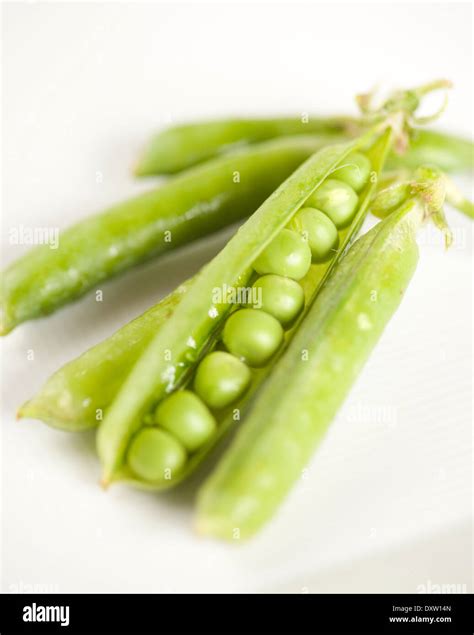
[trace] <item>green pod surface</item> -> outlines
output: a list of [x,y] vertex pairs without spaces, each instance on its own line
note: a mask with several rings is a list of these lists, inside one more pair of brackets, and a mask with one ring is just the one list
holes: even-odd
[[[380,136],[371,132],[354,142],[324,148],[309,159],[274,192],[239,230],[220,253],[199,273],[188,292],[176,308],[172,320],[166,323],[152,340],[138,360],[118,392],[99,427],[97,435],[97,449],[103,468],[103,479],[105,483],[118,479],[132,480],[123,468],[125,453],[131,438],[140,426],[144,416],[165,396],[186,382],[199,360],[212,345],[218,331],[229,310],[229,305],[216,306],[213,302],[215,289],[248,284],[252,273],[252,265],[263,250],[285,226],[307,199],[350,152],[373,144],[369,152],[376,175],[380,170],[391,140],[391,131],[387,130]],[[367,209],[367,205],[375,187],[375,179],[371,179],[361,194],[360,208],[350,230],[342,241],[339,253],[343,252],[348,242],[359,228]],[[185,477],[200,462],[215,440],[191,457],[180,478]],[[227,427],[220,422],[219,434],[223,433]],[[176,484],[176,480],[166,486]]]
[[38,419],[53,427],[69,431],[79,431],[96,427],[102,419],[104,411],[112,400],[132,367],[155,334],[170,317],[191,283],[189,280],[141,315],[122,327],[110,337],[94,346],[77,358],[67,363],[50,377],[38,394],[24,404],[18,411],[18,417]]
[[386,188],[381,190],[375,197],[370,206],[371,213],[378,218],[385,218],[405,201],[411,193],[411,186],[409,182],[402,182],[400,183],[395,183]]
[[[330,118],[310,117],[305,124],[300,117],[256,119],[231,119],[195,123],[170,127],[154,136],[145,149],[134,171],[139,176],[175,173],[209,159],[243,146],[287,135],[308,134],[326,135],[329,143],[353,136],[355,130],[360,129],[361,122],[354,118],[342,116]],[[388,168],[415,168],[422,164],[429,163],[437,165],[444,172],[457,172],[472,171],[474,167],[474,146],[472,142],[459,136],[426,129],[415,130],[410,147],[403,155],[392,153],[388,160]]]
[[459,136],[426,129],[416,129],[411,136],[410,145],[407,151],[402,155],[392,152],[387,161],[387,169],[405,168],[414,169],[424,164],[430,164],[435,165],[444,172],[453,173],[465,172],[474,170],[474,145],[472,141]]
[[290,173],[321,146],[321,140],[315,137],[299,137],[278,139],[218,158],[202,166],[194,168],[170,180],[161,187],[113,207],[102,213],[88,218],[60,233],[58,249],[52,249],[47,245],[37,246],[13,263],[2,273],[0,292],[0,334],[5,334],[24,321],[43,316],[78,298],[103,281],[142,262],[216,231],[246,217],[255,210]]
[[339,264],[315,302],[275,370],[258,395],[236,438],[202,488],[198,497],[197,526],[200,532],[229,540],[249,537],[270,519],[292,486],[299,478],[388,322],[400,303],[404,291],[416,268],[419,253],[414,235],[423,217],[422,205],[415,199],[410,199],[407,203],[357,241]]
[[148,143],[134,170],[137,176],[145,176],[159,174],[172,174],[237,148],[283,136],[316,134],[321,135],[337,135],[347,128],[351,121],[350,117],[312,117],[308,119],[296,116],[270,119],[227,119],[193,123],[170,127],[156,134]]

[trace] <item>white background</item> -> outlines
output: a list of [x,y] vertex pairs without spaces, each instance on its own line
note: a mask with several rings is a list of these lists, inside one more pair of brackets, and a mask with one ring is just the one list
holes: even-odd
[[[105,494],[97,485],[99,469],[93,450],[93,434],[69,436],[32,421],[15,422],[14,410],[40,387],[50,373],[145,309],[214,254],[225,240],[218,238],[146,266],[106,285],[103,304],[89,297],[47,319],[21,326],[3,342],[2,489],[2,582],[4,591],[207,591],[414,592],[452,583],[471,591],[470,511],[472,506],[471,451],[471,226],[452,210],[448,215],[458,238],[455,247],[446,255],[433,231],[422,240],[420,266],[403,303],[312,463],[308,480],[298,485],[271,526],[246,545],[227,545],[199,538],[192,532],[192,505],[197,481],[175,493],[155,496],[117,486]],[[167,123],[209,116],[298,112],[354,112],[353,95],[380,83],[386,87],[408,86],[440,77],[450,78],[456,85],[441,127],[466,134],[472,133],[472,17],[470,4],[288,3],[248,4],[32,3],[3,5],[3,234],[5,263],[13,260],[26,248],[8,245],[8,228],[22,224],[63,227],[115,201],[151,186],[153,181],[136,183],[129,174],[137,153],[151,133]],[[35,361],[26,361],[29,349],[34,351]],[[469,180],[460,181],[468,194]]]

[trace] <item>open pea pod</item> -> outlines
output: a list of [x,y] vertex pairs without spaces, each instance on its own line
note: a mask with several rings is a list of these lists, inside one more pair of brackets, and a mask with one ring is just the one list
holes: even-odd
[[[250,284],[255,279],[256,271],[260,274],[276,273],[272,269],[272,246],[296,233],[287,228],[295,216],[304,224],[300,214],[309,204],[321,206],[341,232],[341,245],[329,265],[312,265],[301,281],[308,307],[322,281],[357,232],[363,219],[392,139],[392,130],[383,127],[382,132],[371,132],[352,142],[324,148],[309,159],[276,190],[238,231],[225,247],[196,277],[192,285],[175,309],[171,320],[165,322],[141,355],[109,407],[97,433],[97,449],[103,468],[103,483],[124,478],[142,486],[161,489],[175,485],[188,475],[233,422],[232,414],[222,406],[216,407],[217,429],[210,439],[183,461],[181,452],[170,440],[166,450],[179,467],[163,478],[153,478],[136,468],[141,456],[146,462],[153,451],[153,433],[144,429],[143,421],[157,405],[185,386],[192,386],[202,396],[198,377],[200,367],[215,350],[221,331],[224,344],[237,362],[242,359],[251,360],[251,353],[238,351],[239,343],[233,342],[231,322],[248,319],[244,311],[233,312],[233,307],[225,302],[215,303],[215,289]],[[237,409],[242,406],[270,370],[270,365],[254,372],[249,390]],[[156,430],[157,452],[163,453],[164,434]],[[297,330],[298,324],[286,334],[280,352]],[[357,182],[366,162],[370,166],[363,183]],[[213,407],[208,391],[204,398]],[[143,443],[139,444],[135,439],[143,434]],[[289,269],[283,276],[293,277]],[[295,280],[303,277],[295,274]]]
[[416,231],[427,213],[423,197],[412,196],[409,200],[357,241],[342,260],[315,301],[306,318],[269,379],[260,391],[236,437],[199,493],[197,513],[197,529],[202,533],[229,540],[249,537],[262,527],[273,515],[294,483],[299,479],[387,323],[401,302],[403,293],[415,270],[418,258]]
[[[18,416],[42,420],[53,427],[69,431],[78,431],[96,427],[102,420],[104,412],[111,403],[132,367],[163,323],[170,317],[189,286],[187,282],[142,315],[120,329],[110,337],[96,345],[79,357],[69,362],[50,377],[42,389],[19,409]],[[304,289],[306,305],[311,300],[316,284],[328,267],[324,264],[312,266],[310,273],[300,282]],[[375,171],[381,167],[385,140],[367,152]],[[344,247],[348,238],[354,235],[359,223],[357,217],[350,228],[341,231],[340,252]],[[368,199],[374,187],[373,183],[361,197],[358,213],[364,215]],[[259,383],[257,377],[253,385]]]

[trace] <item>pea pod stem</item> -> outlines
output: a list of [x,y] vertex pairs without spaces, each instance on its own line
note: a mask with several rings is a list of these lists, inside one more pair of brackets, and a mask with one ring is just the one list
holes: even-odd
[[[377,194],[371,206],[371,212],[377,217],[382,218],[386,216],[393,208],[397,207],[401,199],[405,199],[410,192],[415,193],[419,187],[417,173],[420,169],[424,169],[423,165],[414,172],[404,169],[397,170],[386,173],[380,181]],[[448,204],[463,214],[470,218],[474,218],[474,204],[464,196],[450,178],[443,174],[435,167],[431,165],[430,169],[434,170],[441,174],[445,187],[445,197]],[[442,214],[439,209],[437,214]]]
[[417,228],[424,218],[424,207],[417,198],[412,198],[396,212],[355,242],[328,281],[272,375],[260,392],[233,443],[199,493],[197,513],[197,529],[202,533],[229,540],[250,537],[269,520],[302,472],[388,322],[400,303],[404,291],[414,272],[419,257],[415,237]]
[[456,209],[468,217],[474,220],[474,206],[473,202],[467,199],[459,190],[450,178],[446,178],[446,199],[449,204]]

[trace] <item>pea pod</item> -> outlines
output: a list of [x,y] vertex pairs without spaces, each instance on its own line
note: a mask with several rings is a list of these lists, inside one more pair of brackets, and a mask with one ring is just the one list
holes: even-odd
[[[362,121],[349,117],[320,118],[311,116],[304,120],[297,116],[273,119],[233,119],[202,122],[171,127],[159,133],[152,138],[145,149],[135,169],[135,175],[141,176],[176,173],[207,160],[221,155],[240,147],[282,136],[300,134],[311,134],[326,135],[334,140],[353,137],[360,129]],[[459,136],[426,129],[418,129],[413,133],[410,146],[404,154],[391,153],[386,167],[397,168],[404,167],[413,169],[424,163],[433,163],[446,172],[457,172],[472,171],[474,167],[474,147],[471,141]]]
[[268,119],[226,119],[180,125],[168,128],[154,136],[147,145],[135,168],[135,175],[144,176],[159,174],[172,174],[241,147],[283,136],[304,135],[314,134],[321,135],[340,135],[351,123],[351,117],[315,117],[307,118],[299,116]]
[[197,527],[200,532],[225,539],[247,538],[261,528],[272,516],[292,486],[298,479],[352,385],[387,323],[397,308],[416,267],[418,252],[415,235],[424,215],[423,205],[418,198],[412,198],[400,208],[357,241],[340,263],[317,299],[272,375],[260,392],[233,443],[199,493]]
[[69,431],[78,431],[96,427],[103,417],[104,411],[110,404],[131,368],[155,334],[170,317],[191,283],[189,280],[147,311],[120,329],[110,337],[94,346],[79,357],[69,362],[50,377],[40,392],[22,406],[18,412],[18,417],[39,419],[53,427]]
[[[224,304],[216,306],[212,299],[215,288],[247,283],[251,280],[253,263],[284,228],[304,203],[352,152],[371,143],[377,160],[372,162],[377,172],[382,164],[392,135],[388,129],[380,138],[372,132],[354,142],[325,148],[312,157],[281,185],[240,229],[216,258],[204,268],[174,312],[173,320],[165,324],[141,356],[115,398],[98,430],[97,448],[103,467],[103,479],[106,483],[115,478],[127,477],[127,470],[123,468],[126,453],[131,440],[140,428],[142,419],[155,404],[185,382],[196,363],[214,342],[213,337],[229,312],[229,306]],[[364,213],[375,184],[373,179],[361,194],[361,205],[356,219],[360,219]],[[180,478],[185,476],[200,459],[198,452]],[[165,486],[174,484],[180,479],[174,479]]]
[[0,334],[6,334],[22,322],[43,316],[78,298],[103,281],[146,260],[216,231],[249,215],[296,167],[321,146],[321,138],[300,136],[273,141],[222,157],[181,174],[159,188],[111,208],[103,213],[87,218],[76,225],[60,233],[58,249],[51,249],[49,245],[38,246],[10,265],[2,274],[0,294]]
[[401,154],[392,153],[387,160],[387,169],[402,168],[414,169],[426,163],[435,165],[444,172],[453,173],[472,172],[474,168],[474,145],[471,140],[455,135],[427,129],[415,129],[410,140],[410,145],[406,152]]

